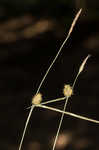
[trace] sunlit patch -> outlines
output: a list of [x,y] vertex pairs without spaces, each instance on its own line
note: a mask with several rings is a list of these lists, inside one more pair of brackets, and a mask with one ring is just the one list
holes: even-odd
[[[62,149],[66,147],[70,142],[72,138],[72,136],[70,132],[66,132],[68,133],[63,133],[59,134],[56,144],[56,149]],[[54,142],[54,138],[52,138],[51,144],[52,146]]]

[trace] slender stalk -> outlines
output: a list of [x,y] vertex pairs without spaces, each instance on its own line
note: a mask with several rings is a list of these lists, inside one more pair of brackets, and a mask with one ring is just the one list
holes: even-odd
[[[72,23],[68,33],[63,43],[57,53],[55,57],[51,63],[45,74],[38,87],[36,94],[38,94],[42,85],[44,82],[50,70],[54,64],[59,55],[62,50],[62,49],[66,43],[71,34],[74,27],[78,18],[79,17],[82,10],[83,9],[80,9],[74,19]],[[19,148],[19,150],[21,150],[22,145],[24,138],[27,127],[32,113],[34,106],[32,106],[30,110],[29,115],[27,119],[25,127],[23,133]]]
[[[62,114],[59,125],[56,135],[55,139],[52,150],[56,149],[55,148],[58,137],[60,130],[63,119],[64,115],[64,113],[62,113]],[[65,111],[67,105],[68,99],[68,97],[67,97],[65,102],[63,112]]]
[[[63,119],[65,110],[67,105],[68,99],[70,97],[65,98],[67,97],[63,97],[61,98],[60,98],[52,100],[42,103],[41,104],[42,107],[44,103],[45,104],[46,104],[58,101],[66,99],[64,106],[63,112],[61,117],[58,129],[56,135],[55,140],[53,146],[53,150],[55,149],[55,147],[59,133]],[[72,90],[73,90],[77,80],[80,74],[83,70],[86,63],[88,59],[91,55],[88,55],[84,60],[82,63],[76,76],[72,86]],[[83,117],[81,118],[85,119],[87,118]],[[92,121],[94,119],[89,119],[90,120]],[[87,119],[88,121],[88,117]],[[31,107],[30,106],[30,108],[31,108]],[[76,116],[77,118],[77,115]]]
[[59,98],[52,100],[41,103],[42,105],[45,104],[43,105],[48,104],[59,101],[67,99],[65,98],[67,97],[62,97],[60,98]]
[[50,70],[54,64],[59,55],[62,50],[62,49],[66,43],[70,36],[76,23],[76,22],[78,19],[82,10],[81,8],[76,15],[72,23],[67,36],[66,37],[63,43],[58,51],[58,52],[50,65],[43,78],[40,83],[39,88],[38,86],[37,93],[38,93],[42,85]]
[[45,106],[47,105],[43,105],[39,104],[41,105],[36,105],[36,107],[40,107],[41,108],[50,110],[55,112],[64,113],[66,115],[67,115],[80,119],[84,120],[95,123],[99,124],[99,121],[97,120],[86,117],[76,114],[70,112],[64,111],[53,107]]
[[28,117],[26,121],[24,129],[21,140],[19,147],[19,150],[21,150],[22,145],[26,131],[30,118],[33,110],[35,106],[33,104],[32,106],[29,113]]
[[[75,84],[81,72],[82,72],[87,61],[90,56],[89,54],[84,60],[81,65],[75,79],[72,86],[72,91],[73,91]],[[55,147],[57,140],[60,130],[62,123],[64,115],[64,113],[62,113],[62,114],[58,128],[55,139],[52,150],[56,149],[55,148]],[[68,96],[65,102],[63,112],[66,110],[67,104],[69,98]]]
[[[62,97],[60,98],[59,98],[51,100],[41,103],[41,105],[43,105],[53,103],[59,101],[67,99],[65,98],[67,97]],[[32,106],[32,105],[28,107],[25,109],[30,109]]]

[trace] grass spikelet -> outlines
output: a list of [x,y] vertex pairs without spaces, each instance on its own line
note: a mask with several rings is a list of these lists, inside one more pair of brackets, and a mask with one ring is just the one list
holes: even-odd
[[35,95],[34,95],[32,99],[32,105],[37,105],[41,103],[42,99],[42,95],[43,94],[39,93]]
[[78,74],[77,74],[73,84],[72,88],[74,88],[76,82],[80,74],[83,70],[86,63],[89,57],[91,57],[91,55],[89,53],[88,55],[83,61],[79,68]]
[[71,25],[71,27],[69,31],[68,35],[70,35],[78,19],[81,13],[82,9],[83,8],[81,8],[76,15]]
[[73,94],[73,90],[71,86],[67,84],[64,85],[63,93],[65,97],[69,97]]
[[84,60],[81,65],[79,69],[78,75],[79,74],[83,71],[83,70],[86,63],[89,57],[91,57],[90,53]]

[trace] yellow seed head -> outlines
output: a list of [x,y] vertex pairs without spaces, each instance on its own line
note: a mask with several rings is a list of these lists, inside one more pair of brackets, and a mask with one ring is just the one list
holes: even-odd
[[41,103],[42,99],[42,95],[43,94],[39,93],[35,95],[34,95],[32,99],[32,104],[37,105]]
[[73,90],[71,86],[68,84],[66,85],[64,85],[64,87],[63,92],[64,96],[69,97],[73,94]]

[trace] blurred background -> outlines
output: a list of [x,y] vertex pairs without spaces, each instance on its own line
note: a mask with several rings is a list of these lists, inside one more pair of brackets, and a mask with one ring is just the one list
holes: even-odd
[[[40,91],[43,96],[43,101],[49,100],[63,96],[62,89],[63,91],[64,84],[72,84],[78,71],[80,65],[84,59],[89,54],[93,55],[89,59],[75,86],[73,95],[68,103],[67,110],[74,113],[99,120],[99,73],[99,0],[41,0],[20,0],[22,1],[14,0],[0,0],[0,150],[17,150],[20,142],[25,122],[29,112],[28,108],[31,104],[32,97],[36,92],[42,78],[65,38],[67,34],[74,17],[79,9],[82,8],[83,10],[71,35],[71,36],[65,45],[59,57],[47,77]],[[82,120],[67,116],[64,116],[64,119],[56,146],[56,150],[99,150],[99,125]],[[25,150],[39,150],[52,149],[53,142],[58,126],[61,114],[47,110],[44,110],[39,108],[35,108],[32,115],[26,134],[22,148]],[[48,105],[54,107],[61,109],[63,108],[64,102],[62,101]]]

